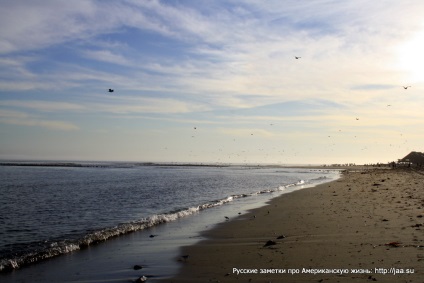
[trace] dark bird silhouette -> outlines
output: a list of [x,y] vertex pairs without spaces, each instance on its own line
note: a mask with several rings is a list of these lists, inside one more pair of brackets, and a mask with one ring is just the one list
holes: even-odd
[[412,86],[403,86],[403,87],[405,90],[409,88],[410,87]]
[[148,237],[153,238],[157,236],[159,235],[157,235],[152,234]]
[[228,220],[229,220],[229,217],[225,216],[225,219]]
[[300,59],[302,57],[296,56],[295,55],[295,59]]
[[114,89],[109,89],[108,92],[110,93],[114,92]]

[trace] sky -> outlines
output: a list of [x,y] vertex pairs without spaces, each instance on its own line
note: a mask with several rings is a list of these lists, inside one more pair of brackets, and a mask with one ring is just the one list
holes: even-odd
[[357,0],[271,0],[267,1],[203,0],[97,0],[0,0],[0,160],[80,160],[103,161],[310,164],[356,163],[361,164],[392,161],[404,157],[411,151],[424,151],[424,0],[389,0],[379,1]]

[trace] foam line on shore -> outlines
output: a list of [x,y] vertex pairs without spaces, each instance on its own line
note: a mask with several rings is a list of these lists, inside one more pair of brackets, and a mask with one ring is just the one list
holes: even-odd
[[82,249],[86,247],[106,241],[111,238],[142,230],[162,224],[178,220],[178,219],[189,216],[204,210],[224,205],[238,199],[283,191],[289,188],[301,187],[306,184],[313,183],[317,181],[323,182],[328,177],[324,177],[317,180],[312,180],[308,181],[300,180],[294,183],[283,185],[273,189],[262,190],[246,194],[233,195],[220,199],[204,203],[196,206],[185,208],[167,213],[161,214],[156,214],[139,220],[121,224],[116,226],[93,231],[74,239],[58,239],[46,242],[32,243],[33,247],[32,251],[19,254],[13,254],[5,257],[0,260],[0,272],[4,272],[13,270],[23,266],[68,253]]
[[[190,259],[182,263],[182,268],[178,276],[160,282],[237,282],[244,281],[258,282],[258,280],[276,282],[286,281],[291,282],[332,281],[355,282],[362,280],[370,280],[382,282],[404,281],[419,282],[424,272],[422,261],[424,257],[424,241],[422,237],[424,207],[424,176],[411,170],[391,170],[384,169],[346,171],[341,179],[303,190],[299,190],[271,200],[268,205],[254,210],[234,220],[223,223],[203,233],[206,239],[192,246],[184,247],[180,253],[190,255]],[[284,270],[285,274],[276,272],[249,274],[233,273],[234,268],[256,270]],[[307,270],[335,270],[348,270],[342,274],[320,273],[308,273]],[[398,272],[382,272],[385,270],[397,270]]]

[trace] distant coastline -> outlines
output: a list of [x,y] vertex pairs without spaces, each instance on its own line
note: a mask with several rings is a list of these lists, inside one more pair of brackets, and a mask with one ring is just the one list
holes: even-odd
[[0,162],[0,166],[29,166],[52,167],[83,167],[106,168],[126,168],[144,166],[190,166],[213,167],[227,167],[233,165],[223,164],[207,164],[185,163],[165,163],[143,162],[92,162],[88,161],[76,162],[66,162],[44,161],[8,161],[6,162]]
[[[328,165],[324,164],[320,165],[306,164],[292,164],[294,165],[286,164],[242,164],[198,163],[178,163],[166,162],[162,163],[150,162],[117,162],[75,161],[9,161],[0,161],[0,166],[15,166],[48,167],[65,167],[110,168],[126,168],[146,166],[182,167],[227,167],[238,166],[256,168],[261,168],[259,167],[268,168],[272,167],[279,168],[296,168],[339,169],[347,168],[364,167],[365,165],[356,165],[334,164]],[[372,165],[366,165],[368,167]]]
[[341,170],[346,169],[352,169],[354,168],[361,169],[377,167],[384,167],[389,165],[387,164],[370,164],[364,165],[348,164],[243,164],[233,163],[229,164],[219,163],[209,163],[171,162],[136,162],[114,161],[36,161],[14,160],[5,160],[0,162],[0,166],[17,166],[40,167],[67,167],[90,168],[127,168],[147,166],[178,167],[209,167],[213,168],[220,167],[235,167],[239,166],[249,168],[297,168],[320,169],[327,169],[325,170],[337,169]]

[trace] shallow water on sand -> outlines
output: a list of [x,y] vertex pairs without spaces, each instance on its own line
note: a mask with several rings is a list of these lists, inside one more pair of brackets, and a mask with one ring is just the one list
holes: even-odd
[[[296,169],[262,167],[262,168],[237,166],[229,167],[144,166],[113,164],[101,167],[58,167],[28,166],[24,167],[4,166],[0,167],[2,195],[9,196],[1,201],[2,228],[0,234],[0,248],[4,266],[14,259],[39,259],[38,252],[48,258],[34,265],[26,265],[11,272],[1,272],[0,278],[4,282],[128,282],[142,275],[150,276],[149,281],[171,276],[184,261],[179,261],[179,246],[196,243],[199,239],[199,232],[225,220],[224,216],[233,217],[249,209],[263,205],[269,199],[285,192],[337,178],[338,172]],[[58,251],[64,255],[50,259],[49,253]],[[132,270],[135,264],[146,266],[141,270]],[[100,241],[102,245],[92,245]]]

